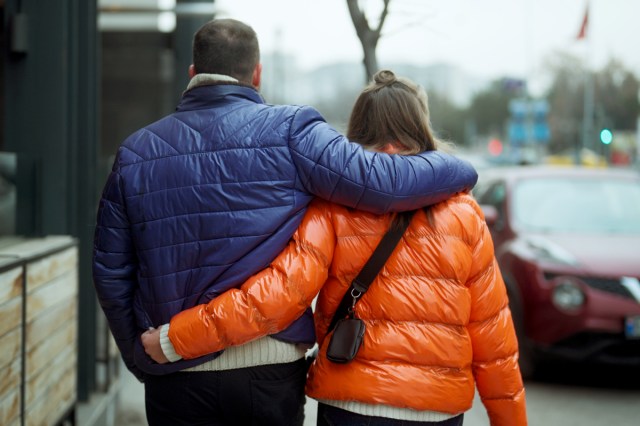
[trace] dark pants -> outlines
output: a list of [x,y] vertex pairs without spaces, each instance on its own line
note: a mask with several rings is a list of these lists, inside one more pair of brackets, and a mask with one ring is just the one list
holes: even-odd
[[463,414],[462,414],[451,419],[439,422],[419,422],[362,415],[324,404],[318,402],[317,426],[463,426]]
[[281,425],[302,426],[304,418],[304,386],[306,378],[306,363],[304,359],[292,363],[269,365],[224,371],[206,372],[180,372],[162,376],[146,376],[145,381],[145,400],[147,419],[150,426],[177,426],[181,425],[198,426],[232,426],[268,426]]

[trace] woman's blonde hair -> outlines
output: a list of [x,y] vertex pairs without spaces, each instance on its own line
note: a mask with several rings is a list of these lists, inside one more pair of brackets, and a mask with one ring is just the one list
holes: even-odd
[[372,81],[362,92],[357,99],[351,113],[347,130],[347,137],[352,140],[372,150],[380,150],[387,144],[401,144],[402,154],[414,154],[426,151],[436,150],[440,144],[434,135],[430,122],[427,95],[425,90],[417,84],[406,78],[398,77],[390,70],[381,70],[375,74]]

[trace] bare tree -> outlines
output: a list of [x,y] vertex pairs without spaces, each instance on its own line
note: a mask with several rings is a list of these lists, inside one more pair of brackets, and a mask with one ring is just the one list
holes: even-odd
[[376,51],[377,45],[380,38],[383,26],[388,14],[388,6],[391,0],[383,0],[383,7],[376,28],[371,28],[365,12],[361,6],[359,0],[346,0],[350,14],[353,23],[358,37],[362,45],[364,54],[363,62],[365,69],[365,80],[367,83],[378,69],[378,63]]

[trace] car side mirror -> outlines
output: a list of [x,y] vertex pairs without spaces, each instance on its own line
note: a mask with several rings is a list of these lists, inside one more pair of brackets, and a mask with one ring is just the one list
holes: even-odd
[[499,213],[496,207],[491,205],[480,205],[481,208],[485,217],[485,220],[488,226],[490,227],[495,225],[499,218]]

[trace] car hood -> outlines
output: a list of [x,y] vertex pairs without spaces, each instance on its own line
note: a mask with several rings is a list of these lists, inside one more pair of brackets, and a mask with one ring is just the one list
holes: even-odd
[[640,277],[640,235],[561,235],[537,234],[524,237],[525,242],[530,249],[543,255],[549,261],[572,265],[585,271],[599,275]]

